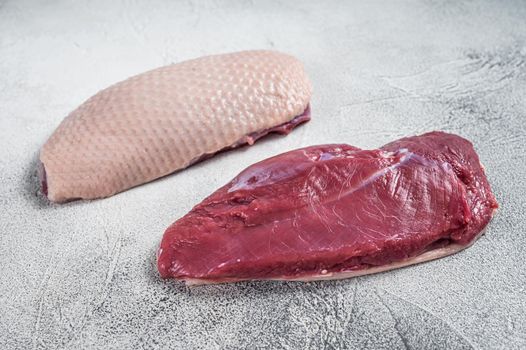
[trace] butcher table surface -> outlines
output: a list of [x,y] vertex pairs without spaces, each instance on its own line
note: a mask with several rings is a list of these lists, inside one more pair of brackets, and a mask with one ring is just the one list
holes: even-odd
[[[184,1],[0,1],[0,349],[343,349],[526,349],[526,1]],[[290,149],[322,143],[345,143],[372,149],[397,138],[433,130],[453,131],[473,141],[501,206],[485,233],[472,247],[451,257],[390,272],[339,281],[304,283],[280,282],[250,282],[189,288],[178,282],[160,280],[155,265],[156,251],[164,229],[198,202],[254,162]],[[303,61],[314,86],[311,121],[286,136],[272,136],[254,145],[222,154],[173,175],[104,200],[51,204],[41,197],[35,170],[39,149],[66,114],[103,87],[130,76],[155,67],[203,55],[257,48],[274,49],[291,53]]]

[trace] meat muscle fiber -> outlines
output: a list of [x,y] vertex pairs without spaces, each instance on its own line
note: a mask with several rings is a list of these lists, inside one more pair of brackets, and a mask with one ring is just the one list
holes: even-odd
[[249,167],[190,211],[166,230],[158,254],[158,269],[163,278],[178,278],[190,284],[227,282],[252,279],[308,280],[342,278],[382,271],[433,259],[457,252],[473,243],[491,219],[497,204],[476,153],[470,142],[458,136],[441,132],[432,133],[400,139],[375,150],[364,150],[344,144],[331,144],[298,149],[264,160]]
[[71,113],[59,126],[42,148],[40,155],[40,171],[43,191],[51,201],[60,202],[79,198],[86,199],[106,197],[182,169],[219,151],[250,143],[270,132],[286,134],[297,125],[310,119],[309,108],[311,85],[300,62],[292,56],[272,51],[245,51],[236,53],[208,56],[163,67],[138,75],[116,84],[96,94]]

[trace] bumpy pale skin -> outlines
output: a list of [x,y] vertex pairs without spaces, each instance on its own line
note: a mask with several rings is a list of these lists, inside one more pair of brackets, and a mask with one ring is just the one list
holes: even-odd
[[311,95],[311,86],[300,61],[286,54],[270,51],[246,51],[235,53],[203,57],[159,68],[127,79],[96,94],[71,113],[59,126],[42,148],[40,155],[43,190],[51,201],[61,202],[74,199],[90,199],[106,197],[171,173],[221,150],[249,143],[269,131],[285,133],[298,123],[291,123],[296,116],[305,116],[295,121],[308,121],[308,106]]

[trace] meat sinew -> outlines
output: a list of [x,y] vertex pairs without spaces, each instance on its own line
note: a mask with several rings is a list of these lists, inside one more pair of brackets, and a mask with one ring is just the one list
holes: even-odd
[[311,85],[300,62],[292,56],[272,51],[246,51],[235,53],[203,57],[159,68],[136,76],[114,85],[94,95],[69,115],[60,125],[43,147],[40,153],[42,188],[50,200],[60,202],[78,198],[89,199],[105,197],[182,169],[221,150],[249,144],[270,132],[288,134],[297,124],[310,120],[309,107]]
[[189,284],[228,282],[255,279],[306,280],[344,278],[392,269],[452,254],[472,244],[482,232],[498,206],[472,144],[459,136],[440,132],[433,132],[424,135],[404,138],[374,150],[364,150],[344,144],[334,144],[308,147],[281,154],[250,166],[230,182],[207,198],[166,230],[158,254],[158,269],[163,278],[178,278]]

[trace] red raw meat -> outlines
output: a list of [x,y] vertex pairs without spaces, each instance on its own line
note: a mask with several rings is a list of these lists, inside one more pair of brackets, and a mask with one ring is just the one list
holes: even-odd
[[158,254],[158,268],[162,277],[185,280],[188,284],[213,283],[258,279],[306,280],[344,278],[387,270],[437,258],[457,252],[473,243],[487,224],[498,206],[477,156],[470,142],[458,136],[441,132],[433,132],[424,135],[404,138],[375,150],[364,150],[344,144],[313,146],[281,154],[250,166],[230,182],[207,198],[166,230]]

